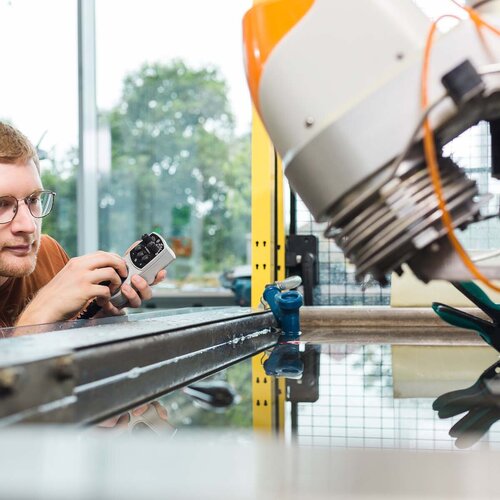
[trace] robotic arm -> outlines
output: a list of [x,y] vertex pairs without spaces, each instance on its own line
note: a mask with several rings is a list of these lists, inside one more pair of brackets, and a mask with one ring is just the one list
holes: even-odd
[[[253,102],[282,160],[290,185],[300,196],[317,221],[328,221],[326,236],[333,239],[355,266],[358,280],[369,274],[381,282],[390,271],[400,272],[405,262],[421,280],[442,279],[453,281],[471,280],[472,276],[450,244],[424,155],[422,126],[424,118],[428,118],[435,137],[442,191],[454,228],[462,229],[484,218],[480,211],[489,198],[479,196],[476,185],[452,159],[443,157],[441,151],[448,142],[481,120],[489,121],[494,154],[500,143],[500,38],[490,30],[479,30],[471,20],[464,20],[449,32],[436,38],[432,52],[428,82],[429,106],[423,111],[419,100],[424,47],[431,22],[411,0],[268,0],[255,5],[244,17],[245,66]],[[500,27],[500,0],[488,0],[477,11],[492,25]],[[500,268],[477,266],[487,278],[500,278]],[[493,153],[492,175],[500,177],[500,163]]]

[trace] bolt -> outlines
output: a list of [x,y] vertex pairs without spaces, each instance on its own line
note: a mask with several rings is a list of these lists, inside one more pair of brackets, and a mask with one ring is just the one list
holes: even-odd
[[309,128],[313,126],[314,124],[314,118],[312,117],[307,117],[305,121],[305,124],[306,128]]
[[0,392],[12,392],[20,374],[19,371],[13,368],[6,368],[0,370]]
[[54,364],[54,374],[57,379],[61,380],[65,380],[71,378],[73,378],[74,374],[74,370],[73,361],[72,357],[68,355],[69,356],[64,356],[57,359]]

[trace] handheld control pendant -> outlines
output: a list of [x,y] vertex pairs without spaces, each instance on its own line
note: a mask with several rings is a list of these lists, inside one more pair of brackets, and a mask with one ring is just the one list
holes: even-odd
[[[158,272],[168,266],[168,265],[177,258],[162,236],[155,232],[143,235],[140,242],[124,257],[128,270],[128,274],[122,285],[131,283],[132,276],[137,274],[146,280],[148,284],[152,284]],[[119,290],[111,297],[111,302],[115,307],[120,308],[124,307],[127,303],[127,299]]]

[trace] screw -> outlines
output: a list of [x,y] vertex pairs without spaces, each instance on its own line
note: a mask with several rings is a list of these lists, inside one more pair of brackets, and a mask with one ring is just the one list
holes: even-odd
[[13,368],[7,368],[0,370],[0,392],[12,392],[17,381],[19,377],[20,373],[19,371]]
[[72,357],[68,355],[69,356],[64,356],[57,359],[54,364],[54,374],[57,379],[61,380],[65,380],[71,378],[73,378],[74,374],[74,370],[73,361]]
[[314,118],[312,117],[307,117],[305,121],[305,124],[306,128],[309,128],[313,126],[314,124]]

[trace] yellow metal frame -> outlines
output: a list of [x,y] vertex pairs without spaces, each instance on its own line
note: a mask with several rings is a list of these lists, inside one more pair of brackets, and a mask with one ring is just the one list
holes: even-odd
[[[258,307],[265,285],[285,277],[285,240],[283,202],[283,180],[282,165],[258,115],[254,109],[252,131],[252,288],[252,307]],[[284,430],[284,415],[285,385],[283,379],[275,379],[266,375],[262,366],[267,355],[261,354],[252,358],[253,429],[265,432],[279,432]]]

